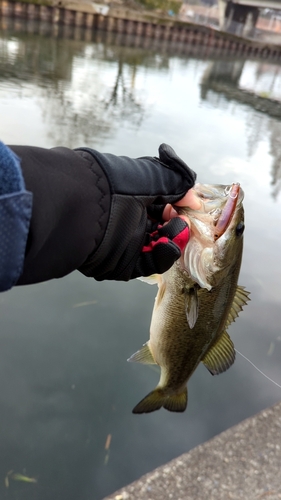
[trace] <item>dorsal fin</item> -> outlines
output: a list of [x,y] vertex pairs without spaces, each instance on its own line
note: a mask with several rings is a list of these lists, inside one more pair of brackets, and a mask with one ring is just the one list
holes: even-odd
[[232,341],[225,330],[223,333],[213,346],[209,349],[205,355],[201,360],[213,376],[222,373],[228,369],[234,363],[235,357],[235,349]]
[[243,305],[244,307],[250,299],[249,296],[250,292],[246,291],[244,287],[240,286],[237,286],[237,287],[233,301],[226,321],[225,327],[227,330],[227,328],[231,323],[235,321],[239,314],[243,309]]

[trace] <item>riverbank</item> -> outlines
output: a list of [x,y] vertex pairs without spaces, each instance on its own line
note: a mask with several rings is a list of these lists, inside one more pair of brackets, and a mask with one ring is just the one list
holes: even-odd
[[81,27],[91,30],[101,30],[129,35],[136,35],[140,37],[180,44],[185,47],[196,46],[206,47],[210,51],[226,52],[245,57],[256,57],[277,60],[281,60],[281,46],[247,39],[228,33],[222,32],[215,28],[184,21],[144,10],[137,10],[121,5],[115,4],[111,5],[99,4],[85,0],[78,2],[63,0],[54,1],[48,0],[38,0],[17,2],[12,0],[0,0],[0,20],[3,24],[7,18],[26,19],[50,23],[57,25]]
[[281,480],[280,475],[281,453],[281,402],[271,408],[267,409],[231,428],[216,437],[185,454],[158,468],[131,484],[108,497],[104,500],[201,500],[225,500],[229,499],[238,500],[264,500],[281,500]]

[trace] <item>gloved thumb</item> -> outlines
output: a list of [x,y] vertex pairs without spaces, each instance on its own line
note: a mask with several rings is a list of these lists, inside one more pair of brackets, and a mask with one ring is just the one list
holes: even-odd
[[173,170],[179,172],[189,183],[188,189],[192,188],[194,184],[196,179],[196,175],[194,171],[178,156],[172,147],[164,143],[159,146],[159,158],[162,163],[169,167]]

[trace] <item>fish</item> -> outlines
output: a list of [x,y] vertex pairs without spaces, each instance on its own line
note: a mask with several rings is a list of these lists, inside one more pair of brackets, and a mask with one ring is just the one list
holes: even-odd
[[226,329],[237,317],[249,300],[249,292],[243,287],[238,285],[238,281],[243,253],[244,211],[243,205],[244,193],[239,183],[228,185],[212,185],[197,183],[194,187],[194,192],[200,202],[199,211],[186,207],[174,207],[180,215],[187,215],[190,221],[190,238],[182,255],[166,273],[140,279],[150,284],[158,283],[158,291],[155,301],[150,328],[150,337],[140,350],[131,356],[127,361],[159,365],[161,369],[159,384],[133,408],[133,414],[149,413],[164,408],[172,412],[182,412],[186,410],[188,398],[187,383],[201,361],[213,376],[222,373],[231,367],[235,360],[235,347]]

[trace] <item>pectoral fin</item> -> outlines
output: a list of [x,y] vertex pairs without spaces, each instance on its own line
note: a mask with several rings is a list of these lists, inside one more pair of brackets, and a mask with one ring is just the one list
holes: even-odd
[[235,357],[235,349],[232,341],[229,336],[227,332],[224,331],[220,338],[217,341],[207,352],[205,356],[201,360],[213,376],[222,373],[228,369],[234,363]]
[[131,356],[127,361],[130,362],[136,362],[146,364],[156,364],[148,344],[149,343],[145,343],[142,348]]
[[185,310],[188,323],[188,324],[191,330],[194,327],[198,317],[198,299],[197,290],[196,288],[192,288],[185,292]]
[[227,328],[231,323],[235,321],[239,314],[243,309],[243,305],[244,307],[250,299],[249,296],[250,292],[246,291],[244,287],[240,286],[237,286],[237,287],[233,301],[231,307],[226,323],[225,328]]

